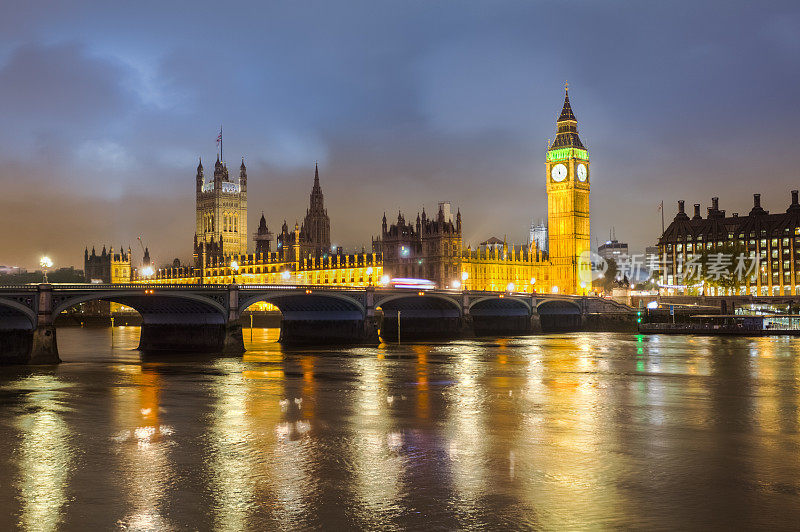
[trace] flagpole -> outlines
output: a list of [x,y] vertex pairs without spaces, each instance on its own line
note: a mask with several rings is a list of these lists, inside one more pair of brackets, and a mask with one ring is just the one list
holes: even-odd
[[661,215],[662,235],[663,235],[665,230],[664,215],[663,200],[661,200],[660,207]]
[[222,128],[222,124],[220,127],[220,161],[224,163],[223,151],[223,147]]

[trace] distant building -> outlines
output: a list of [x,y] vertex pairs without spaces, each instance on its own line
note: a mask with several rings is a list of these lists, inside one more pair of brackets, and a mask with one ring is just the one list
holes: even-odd
[[130,246],[126,253],[120,246],[120,252],[115,254],[112,246],[107,252],[105,245],[100,254],[96,254],[94,246],[90,254],[87,247],[85,248],[84,273],[86,282],[105,283],[125,283],[130,282],[132,278],[131,259],[131,251]]
[[[754,194],[753,206],[747,216],[740,216],[736,213],[726,217],[726,210],[719,210],[719,200],[715,196],[705,218],[700,215],[700,204],[694,204],[694,215],[690,218],[685,212],[683,199],[678,202],[678,213],[659,239],[658,245],[661,262],[664,269],[661,273],[661,282],[669,292],[685,292],[689,283],[685,278],[687,261],[705,252],[713,252],[722,246],[741,249],[740,254],[758,259],[758,271],[742,275],[741,283],[734,288],[708,288],[705,293],[720,295],[724,291],[730,294],[771,296],[786,295],[800,295],[800,206],[797,189],[791,192],[791,203],[785,212],[771,214],[761,206],[760,194]],[[738,257],[733,257],[734,264]]]
[[0,266],[0,274],[11,275],[17,275],[27,273],[27,270],[23,268],[14,266],[15,267],[4,266]]
[[502,250],[505,245],[505,241],[493,236],[485,241],[479,243],[479,247],[484,250],[488,249],[491,250],[498,250],[496,249]]
[[648,269],[649,273],[652,275],[656,274],[657,267],[659,260],[659,250],[658,246],[647,246],[645,249],[645,264]]
[[449,202],[440,202],[436,219],[428,219],[424,209],[417,215],[416,224],[406,223],[402,213],[398,213],[397,223],[388,226],[385,214],[383,215],[381,237],[373,241],[373,250],[380,251],[383,258],[383,271],[392,278],[418,278],[431,280],[441,287],[447,287],[460,278],[461,228],[461,217],[460,210],[456,215],[456,220],[453,224]]
[[598,254],[606,260],[612,259],[617,263],[619,263],[619,258],[628,256],[628,244],[626,243],[620,242],[615,239],[614,240],[610,240],[600,245],[597,250]]
[[535,243],[538,249],[545,252],[548,250],[548,233],[547,226],[542,219],[538,224],[531,223],[528,242],[529,245]]

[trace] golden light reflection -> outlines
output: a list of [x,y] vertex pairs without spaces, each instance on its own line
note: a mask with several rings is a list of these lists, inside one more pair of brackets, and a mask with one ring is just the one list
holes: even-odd
[[17,427],[21,435],[19,466],[20,470],[19,491],[22,506],[19,524],[22,529],[47,531],[59,529],[67,502],[66,491],[70,473],[73,466],[74,454],[69,443],[70,431],[62,416],[59,399],[62,394],[58,389],[65,386],[53,375],[35,375],[16,383],[15,387],[33,389],[26,395],[26,413],[17,418]]
[[156,365],[142,365],[140,372],[130,372],[130,385],[118,387],[116,391],[115,405],[118,423],[122,428],[113,438],[122,461],[121,469],[125,472],[128,504],[131,510],[120,522],[121,526],[133,529],[163,529],[172,527],[169,519],[162,514],[161,504],[173,474],[169,451],[172,444],[173,429],[160,422],[161,407],[160,403],[161,379]]
[[419,344],[412,347],[417,356],[416,376],[417,380],[416,401],[416,409],[417,417],[421,419],[428,419],[430,415],[430,394],[428,376],[429,372],[428,363],[428,346]]
[[[590,370],[596,365],[596,354],[604,340],[588,333],[580,335],[536,337],[530,339],[541,356],[532,357],[527,373],[528,381],[525,387],[528,400],[539,407],[536,412],[526,415],[524,428],[520,433],[520,447],[535,442],[535,449],[543,451],[535,457],[535,475],[520,474],[516,477],[535,503],[544,507],[559,507],[561,515],[578,515],[585,510],[586,501],[592,499],[594,494],[603,491],[608,500],[615,500],[615,478],[605,478],[615,469],[609,461],[608,467],[592,468],[593,474],[587,475],[587,461],[604,437],[603,433],[613,428],[604,426],[605,421],[598,416],[599,405],[603,398],[598,385],[596,372]],[[544,514],[540,523],[543,528],[569,528],[569,521],[549,522]],[[541,490],[541,482],[534,478],[543,476],[548,479],[548,490]]]

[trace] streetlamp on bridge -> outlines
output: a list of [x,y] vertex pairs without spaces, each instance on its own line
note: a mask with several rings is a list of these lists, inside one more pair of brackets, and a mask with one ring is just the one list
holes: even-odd
[[43,256],[40,260],[40,266],[43,272],[43,283],[46,284],[48,283],[47,276],[47,270],[53,266],[52,260],[47,256]]
[[236,273],[238,272],[239,266],[237,261],[233,260],[230,264],[230,266],[232,274],[232,284],[236,284]]

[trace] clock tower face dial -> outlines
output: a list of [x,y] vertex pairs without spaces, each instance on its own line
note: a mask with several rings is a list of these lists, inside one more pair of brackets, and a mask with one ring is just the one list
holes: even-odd
[[585,165],[581,163],[577,167],[577,174],[579,181],[584,182],[586,181],[588,176],[587,171],[587,169]]
[[562,182],[567,176],[568,172],[567,167],[563,164],[560,163],[552,167],[551,172],[551,176],[554,182]]

